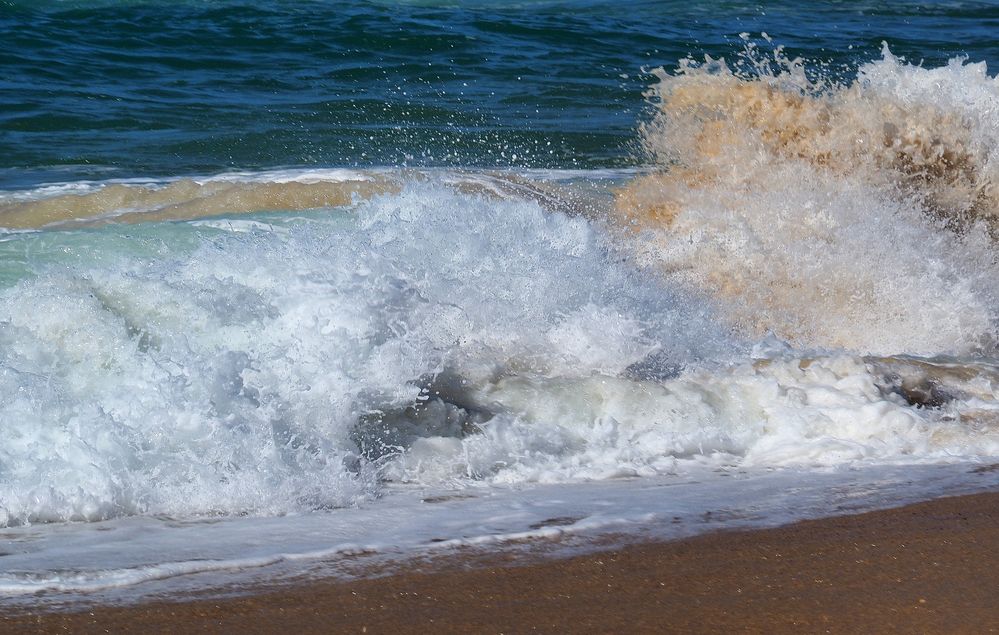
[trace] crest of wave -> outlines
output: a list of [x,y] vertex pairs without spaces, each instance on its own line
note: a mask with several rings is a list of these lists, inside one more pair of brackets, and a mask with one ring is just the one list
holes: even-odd
[[989,76],[985,64],[956,59],[941,68],[929,69],[907,64],[884,47],[881,59],[861,66],[852,82],[839,82],[807,72],[801,59],[788,59],[779,46],[769,58],[750,42],[737,65],[707,57],[704,62],[682,61],[676,74],[656,70],[659,81],[649,92],[657,113],[642,129],[643,145],[660,170],[631,182],[617,197],[617,218],[641,236],[633,243],[643,257],[677,279],[714,294],[735,326],[753,335],[770,331],[799,345],[846,348],[864,352],[929,354],[994,349],[998,271],[993,242],[999,230],[999,81]]

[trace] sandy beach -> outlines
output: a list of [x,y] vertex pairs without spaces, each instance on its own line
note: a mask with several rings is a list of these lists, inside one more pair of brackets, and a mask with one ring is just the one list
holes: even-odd
[[999,492],[934,500],[891,510],[803,522],[775,529],[716,533],[674,542],[620,546],[609,551],[568,559],[504,563],[502,554],[487,563],[454,556],[380,578],[346,582],[327,580],[221,600],[163,601],[125,607],[88,606],[75,613],[6,612],[0,619],[0,630],[6,633],[202,632],[291,633],[363,632],[374,633],[468,632],[485,633],[566,632],[681,632],[982,633],[999,631]]

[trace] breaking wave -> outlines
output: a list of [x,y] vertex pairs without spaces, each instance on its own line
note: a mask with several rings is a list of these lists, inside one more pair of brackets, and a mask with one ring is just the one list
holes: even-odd
[[144,182],[74,183],[3,194],[0,204],[0,405],[0,526],[138,515],[192,516],[284,513],[357,505],[403,483],[435,488],[675,474],[691,468],[810,466],[968,461],[999,455],[999,370],[995,365],[999,272],[996,254],[997,84],[983,66],[957,60],[937,70],[913,66],[885,52],[847,84],[816,77],[778,51],[769,61],[751,46],[741,65],[686,61],[675,75],[661,72],[653,93],[658,110],[641,134],[655,170],[612,174],[381,170],[278,171]]
[[801,346],[840,347],[862,352],[927,354],[994,351],[999,292],[994,241],[999,224],[999,82],[988,74],[985,64],[956,59],[944,67],[930,69],[906,63],[884,48],[881,59],[861,66],[854,81],[840,82],[807,71],[802,59],[788,59],[778,46],[770,59],[750,42],[739,63],[731,67],[725,60],[684,61],[676,74],[656,71],[659,81],[650,92],[657,113],[641,132],[645,149],[660,168],[619,191],[616,217],[627,230],[641,234],[635,250],[676,280],[720,297],[732,324],[756,337],[769,332]]

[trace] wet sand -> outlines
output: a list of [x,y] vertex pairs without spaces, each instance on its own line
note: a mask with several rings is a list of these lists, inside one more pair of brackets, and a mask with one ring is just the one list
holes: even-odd
[[0,633],[204,632],[285,633],[513,633],[546,632],[601,633],[644,632],[999,633],[999,492],[935,500],[898,509],[800,523],[775,529],[717,533],[674,542],[624,545],[601,553],[568,559],[506,562],[502,553],[485,562],[457,555],[381,578],[346,582],[326,580],[226,599],[147,603],[131,607],[89,607],[78,613],[49,614],[26,612],[0,614]]

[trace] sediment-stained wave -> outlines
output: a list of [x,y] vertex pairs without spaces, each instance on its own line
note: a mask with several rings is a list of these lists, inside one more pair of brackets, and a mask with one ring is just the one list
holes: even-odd
[[770,331],[802,346],[844,347],[863,352],[928,354],[993,350],[999,292],[994,241],[999,224],[999,81],[988,75],[984,65],[955,60],[941,68],[929,69],[904,63],[885,48],[882,59],[862,66],[848,84],[809,76],[800,60],[787,60],[778,49],[771,61],[750,45],[741,66],[731,67],[723,60],[685,61],[675,75],[661,71],[651,94],[658,112],[642,130],[645,149],[661,168],[656,173],[637,179],[619,193],[616,215],[623,226],[643,235],[632,240],[643,259],[683,282],[708,291],[723,301],[734,326],[757,336]]
[[433,179],[468,193],[479,193],[498,198],[518,197],[537,201],[549,210],[581,213],[606,208],[606,202],[590,200],[582,188],[566,189],[548,179],[536,179],[510,172],[369,169],[364,171],[340,169],[277,170],[254,173],[233,173],[201,178],[189,177],[163,180],[84,182],[50,185],[28,190],[0,193],[0,230],[68,229],[118,223],[191,220],[227,214],[243,215],[259,212],[288,212],[341,207],[379,194],[399,192],[405,183]]
[[63,228],[102,225],[110,222],[123,223],[146,222],[161,220],[186,220],[228,213],[244,214],[272,210],[295,211],[347,205],[356,197],[365,198],[377,193],[399,190],[400,184],[383,174],[356,172],[344,170],[329,170],[292,173],[274,173],[266,176],[234,175],[203,179],[184,178],[162,182],[137,183],[113,182],[56,186],[4,196],[0,201],[0,227],[7,229]]

